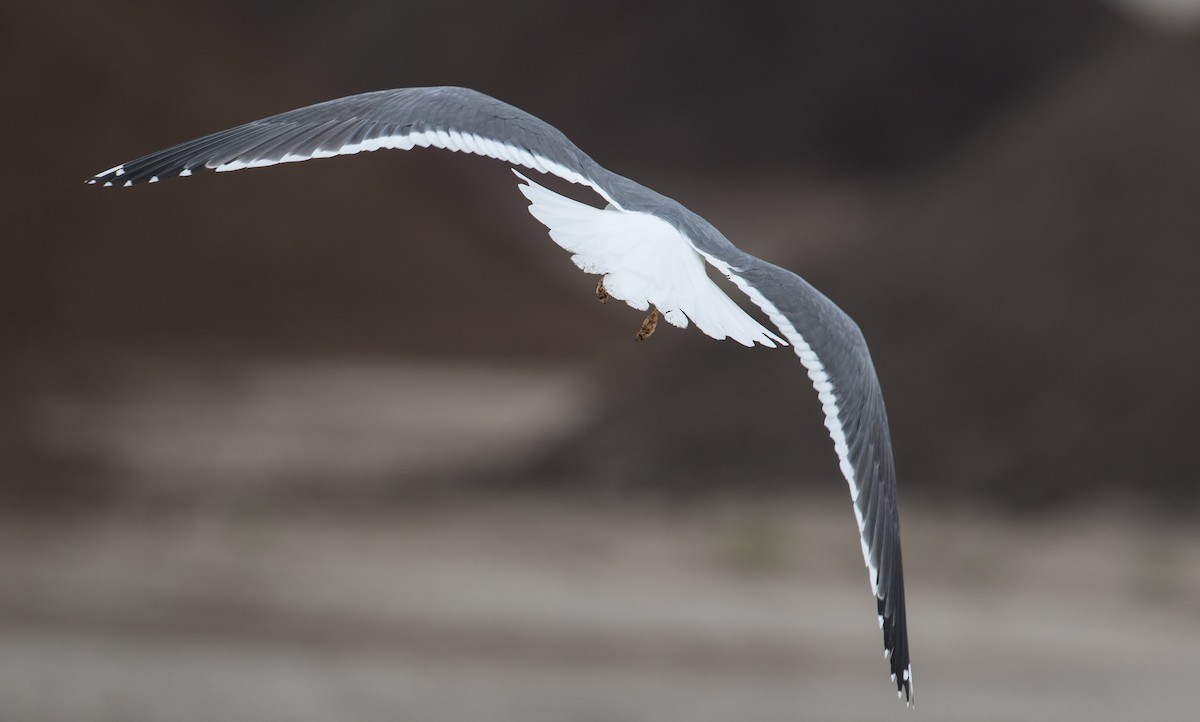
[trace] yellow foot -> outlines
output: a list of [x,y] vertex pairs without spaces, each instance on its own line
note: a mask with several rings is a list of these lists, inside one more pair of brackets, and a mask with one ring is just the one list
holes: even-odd
[[657,308],[652,306],[651,311],[644,320],[639,331],[635,337],[637,341],[641,341],[650,337],[656,329],[659,317],[659,312]]
[[595,289],[595,293],[597,297],[602,303],[606,303],[609,297],[608,293],[604,285],[604,278],[602,275],[598,281]]

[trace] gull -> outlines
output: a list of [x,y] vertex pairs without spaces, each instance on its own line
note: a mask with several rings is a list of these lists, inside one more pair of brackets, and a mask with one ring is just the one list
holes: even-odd
[[[797,274],[741,251],[707,221],[674,200],[599,165],[556,128],[525,111],[474,90],[455,87],[386,89],[345,97],[271,116],[158,151],[97,174],[87,183],[124,187],[212,170],[222,172],[386,149],[438,148],[489,157],[591,188],[606,204],[601,208],[560,195],[513,169],[531,212],[584,273],[601,275],[594,291],[602,302],[611,297],[648,313],[635,337],[642,341],[655,331],[659,318],[682,329],[691,323],[708,336],[749,346],[792,346],[817,393],[842,475],[848,484],[890,670],[898,695],[911,707],[913,686],[907,631],[895,473],[888,422],[879,382],[864,337],[854,320]],[[708,275],[706,263],[733,283],[774,325],[778,333],[769,330],[735,303]]]

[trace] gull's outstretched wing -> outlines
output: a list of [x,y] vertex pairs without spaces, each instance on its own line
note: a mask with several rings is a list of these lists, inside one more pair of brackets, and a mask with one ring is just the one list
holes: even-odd
[[[893,677],[901,696],[912,702],[912,681],[907,635],[894,468],[886,414],[875,370],[857,324],[799,276],[740,251],[706,221],[667,197],[599,166],[553,126],[517,108],[470,89],[443,87],[394,89],[352,96],[286,112],[181,144],[114,167],[95,176],[88,183],[128,186],[211,170],[227,171],[391,148],[435,147],[495,158],[591,187],[609,203],[603,210],[568,199],[521,176],[531,211],[583,271],[602,274],[610,294],[637,308],[658,307],[669,323],[685,327],[690,319],[703,332],[717,339],[730,338],[745,345],[792,345],[817,390],[842,473],[849,484]],[[704,260],[725,274],[773,321],[783,338],[769,331],[734,303],[704,272]]]
[[596,163],[553,126],[519,109],[473,90],[455,87],[402,88],[371,92],[319,103],[255,121],[165,149],[114,167],[97,175],[87,182],[127,186],[210,170],[228,171],[392,148],[407,150],[417,147],[434,147],[491,157],[564,178],[570,182],[588,184],[607,197],[590,178]]
[[872,589],[877,599],[878,619],[884,638],[884,648],[898,692],[912,705],[913,683],[907,629],[895,472],[887,416],[879,383],[865,340],[854,321],[820,292],[794,273],[744,254],[743,265],[734,268],[719,260],[713,264],[727,269],[731,279],[768,315],[797,353],[816,389],[842,473],[848,483]]

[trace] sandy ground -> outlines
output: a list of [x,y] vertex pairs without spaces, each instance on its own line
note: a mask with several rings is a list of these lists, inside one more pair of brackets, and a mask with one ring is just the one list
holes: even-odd
[[287,496],[302,490],[349,494],[390,489],[516,461],[559,435],[573,432],[593,406],[595,392],[584,373],[559,366],[546,369],[475,364],[351,360],[310,362],[219,362],[121,356],[89,361],[90,386],[50,388],[32,405],[29,436],[42,457],[73,459],[123,494],[190,499],[200,503],[252,496]]
[[722,507],[670,514],[638,507],[598,509],[494,501],[336,515],[303,512],[124,514],[57,524],[6,523],[0,538],[0,719],[30,722],[68,720],[758,720],[901,718],[976,720],[1031,719],[1194,719],[1195,654],[1200,634],[1200,536],[1183,530],[1153,529],[1109,516],[1017,526],[979,520],[949,523],[942,514],[910,510],[905,519],[917,709],[907,712],[889,689],[870,597],[847,510],[836,504]]
[[[68,518],[0,516],[0,722],[253,720],[258,721],[721,721],[905,719],[958,720],[1195,719],[1196,650],[1200,645],[1200,531],[1113,512],[1080,512],[1068,519],[1005,520],[904,505],[903,522],[917,709],[905,710],[890,685],[853,521],[840,481],[826,497],[697,506],[683,511],[616,499],[601,507],[578,500],[372,497],[370,484],[404,482],[402,470],[465,467],[522,454],[577,422],[587,410],[589,386],[570,373],[381,365],[236,366],[222,369],[122,363],[101,390],[48,392],[37,407],[33,437],[43,453],[90,459],[98,472],[120,479],[135,503]],[[297,480],[337,487],[357,502],[331,508],[319,502],[278,503]]]

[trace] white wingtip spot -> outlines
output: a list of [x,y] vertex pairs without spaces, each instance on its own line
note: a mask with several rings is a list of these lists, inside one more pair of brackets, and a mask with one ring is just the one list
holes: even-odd
[[148,182],[151,183],[156,183],[160,181],[160,178],[156,175],[150,178]]
[[99,179],[107,176],[114,175],[118,176],[124,173],[123,166],[125,164],[120,164],[96,174],[93,179]]
[[185,168],[179,173],[179,177],[187,177],[192,175],[192,171],[189,169]]
[[126,181],[123,185],[123,187],[129,187],[133,185],[132,181]]

